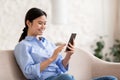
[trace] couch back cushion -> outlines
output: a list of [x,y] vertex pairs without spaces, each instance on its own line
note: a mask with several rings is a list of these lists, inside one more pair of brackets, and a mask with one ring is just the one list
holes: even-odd
[[14,55],[13,50],[1,50],[0,53],[0,80],[26,80],[18,66],[15,59]]

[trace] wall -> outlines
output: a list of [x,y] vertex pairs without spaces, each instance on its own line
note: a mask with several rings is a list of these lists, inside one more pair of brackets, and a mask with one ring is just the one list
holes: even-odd
[[[24,27],[24,18],[25,14],[29,8],[34,7],[38,7],[43,9],[44,10],[50,15],[50,10],[51,10],[50,6],[51,8],[50,1],[48,0],[43,0],[45,1],[41,0],[42,1],[38,0],[40,1],[36,0],[0,0],[0,6],[1,4],[0,11],[1,11],[0,14],[0,46],[1,44],[0,49],[14,49],[14,47],[17,43],[20,36],[22,32],[22,30]],[[47,2],[47,7],[46,5]]]
[[89,47],[96,39],[100,35],[104,36],[108,35],[107,36],[106,42],[108,42],[107,46],[110,46],[112,43],[114,36],[114,27],[116,27],[116,6],[114,5],[118,4],[115,2],[118,0],[79,0],[73,1],[75,0],[70,0],[66,3],[67,5],[67,12],[68,24],[63,24],[57,25],[59,24],[53,24],[52,21],[53,16],[52,13],[52,1],[50,0],[0,0],[0,6],[1,4],[0,11],[1,9],[0,16],[0,50],[7,49],[14,49],[15,45],[16,45],[24,27],[24,18],[25,14],[29,8],[33,7],[37,7],[42,9],[47,12],[48,16],[48,21],[47,28],[44,35],[46,37],[50,40],[56,43],[59,42],[65,42],[65,44],[68,40],[71,32],[75,32],[78,34],[75,43],[76,41],[76,47],[86,48],[86,49],[90,50],[90,47]]
[[120,39],[120,7],[119,3],[120,5],[120,0],[118,0],[117,3],[116,7],[117,5],[117,11],[118,9],[116,16],[117,21],[116,22],[116,26],[115,33],[116,31],[115,35],[115,39]]

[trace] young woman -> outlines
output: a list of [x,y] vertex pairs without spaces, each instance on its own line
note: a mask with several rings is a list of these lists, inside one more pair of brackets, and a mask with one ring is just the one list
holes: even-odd
[[[62,58],[61,54],[60,56],[60,53],[66,44],[63,44],[58,47],[54,46],[56,45],[52,43],[42,36],[43,33],[46,27],[47,18],[47,14],[43,11],[41,9],[35,8],[31,8],[27,13],[25,17],[25,27],[23,30],[23,32],[19,40],[19,42],[16,46],[14,52],[15,57],[19,66],[23,73],[26,78],[32,80],[75,80],[73,76],[69,74],[64,73],[69,70],[68,69],[69,65],[68,64],[71,57],[74,53],[74,42],[73,40],[73,45],[69,43],[69,46],[67,46],[70,50],[71,51],[67,51],[66,54],[65,58]],[[117,80],[117,78],[113,76],[106,76],[104,77],[96,78],[93,80]]]
[[68,69],[68,64],[71,57],[74,52],[74,43],[73,45],[69,44],[70,46],[67,47],[72,51],[67,51],[64,60],[60,54],[65,45],[66,44],[63,44],[58,47],[54,46],[56,45],[52,43],[42,36],[43,33],[46,27],[47,18],[47,14],[43,11],[41,9],[35,8],[31,8],[27,13],[25,19],[25,29],[24,27],[23,32],[19,40],[19,42],[16,46],[14,51],[17,62],[24,75],[27,79],[36,80],[74,80],[73,76],[65,73]]

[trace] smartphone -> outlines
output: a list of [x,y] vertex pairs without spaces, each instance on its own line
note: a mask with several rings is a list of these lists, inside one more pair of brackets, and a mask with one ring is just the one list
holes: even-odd
[[76,34],[77,33],[72,33],[69,40],[65,51],[70,51],[70,50],[68,47],[70,42],[73,46],[73,40],[75,40]]

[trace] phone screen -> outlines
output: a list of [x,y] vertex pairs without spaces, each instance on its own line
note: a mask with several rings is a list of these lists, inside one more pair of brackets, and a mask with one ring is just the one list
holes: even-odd
[[76,33],[72,33],[69,40],[65,51],[70,51],[70,50],[68,47],[70,42],[73,46],[73,40],[75,39],[76,35]]

